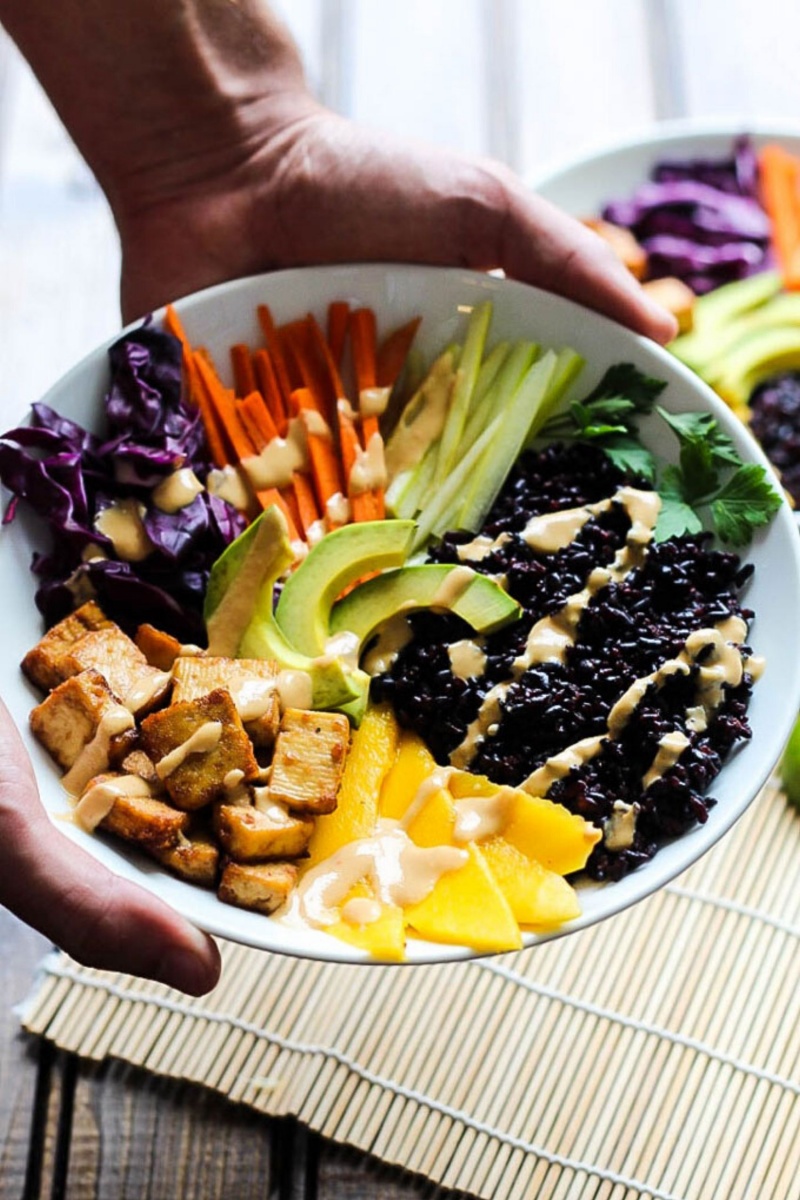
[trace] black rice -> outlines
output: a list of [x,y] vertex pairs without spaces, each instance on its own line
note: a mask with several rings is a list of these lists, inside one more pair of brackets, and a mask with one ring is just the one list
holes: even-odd
[[[735,615],[749,620],[752,614],[740,605],[739,594],[751,571],[735,555],[712,549],[705,534],[652,544],[643,566],[597,593],[582,615],[577,638],[563,662],[533,665],[508,689],[496,733],[483,739],[468,769],[502,783],[518,785],[545,760],[582,738],[606,734],[609,709],[635,679],[646,676],[680,653],[689,633]],[[411,617],[414,636],[387,673],[373,680],[373,695],[391,702],[402,725],[418,731],[442,765],[463,739],[491,686],[510,679],[512,662],[523,650],[532,623],[559,610],[569,596],[582,588],[593,567],[610,562],[624,542],[631,521],[620,505],[590,520],[567,548],[551,555],[534,552],[517,534],[533,515],[594,502],[612,494],[626,480],[602,452],[588,444],[551,447],[521,459],[490,514],[483,531],[493,538],[502,532],[513,535],[482,561],[469,564],[486,574],[506,576],[508,590],[526,610],[523,620],[484,639],[487,667],[479,678],[461,679],[452,672],[447,646],[472,633],[457,617],[426,612]],[[660,689],[650,689],[617,739],[607,741],[602,752],[550,787],[549,796],[602,827],[617,800],[640,805],[632,846],[612,851],[601,841],[593,852],[586,870],[594,879],[618,879],[655,854],[660,844],[705,820],[714,801],[706,792],[733,747],[751,735],[746,716],[752,681],[746,672],[740,685],[727,691],[703,733],[686,729],[686,709],[695,703],[693,677],[675,675]],[[660,738],[678,728],[691,739],[678,762],[644,792],[641,780],[656,756]],[[429,557],[437,562],[459,562],[458,546],[471,538],[456,532],[445,536]]]

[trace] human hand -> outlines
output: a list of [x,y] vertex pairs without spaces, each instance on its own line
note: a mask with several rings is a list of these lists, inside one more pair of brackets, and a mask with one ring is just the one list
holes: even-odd
[[463,157],[375,133],[316,106],[298,92],[296,117],[283,119],[278,130],[248,130],[248,150],[235,169],[217,167],[218,157],[210,154],[208,171],[199,170],[196,157],[187,165],[182,185],[180,162],[170,161],[168,180],[153,170],[143,190],[140,183],[117,213],[123,249],[122,303],[125,319],[133,319],[171,299],[226,279],[278,268],[349,261],[398,261],[502,270],[510,277],[560,293],[599,311],[658,341],[666,342],[678,332],[674,318],[653,302],[598,236],[527,189],[518,178],[499,163]]
[[70,841],[54,826],[40,802],[33,770],[21,739],[5,707],[0,702],[0,903],[85,965],[152,978],[191,994],[203,994],[216,984],[220,969],[219,951],[213,941],[143,889],[118,877]]

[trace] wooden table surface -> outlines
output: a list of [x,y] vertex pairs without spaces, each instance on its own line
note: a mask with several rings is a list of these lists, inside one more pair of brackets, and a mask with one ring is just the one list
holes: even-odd
[[[652,120],[671,117],[734,117],[741,120],[800,119],[800,82],[796,66],[800,35],[800,14],[780,0],[760,0],[757,24],[746,0],[603,0],[559,0],[558,5],[536,0],[276,0],[301,44],[313,88],[328,104],[361,120],[471,152],[493,154],[529,176],[551,161],[641,130]],[[0,1200],[22,1197],[109,1200],[240,1198],[412,1197],[435,1194],[432,1189],[308,1134],[291,1121],[270,1122],[198,1090],[159,1080],[116,1063],[89,1066],[21,1034],[15,1008],[29,992],[47,944],[8,914],[0,912]],[[105,203],[24,66],[0,32],[0,418],[7,426],[71,364],[118,328],[116,238]]]

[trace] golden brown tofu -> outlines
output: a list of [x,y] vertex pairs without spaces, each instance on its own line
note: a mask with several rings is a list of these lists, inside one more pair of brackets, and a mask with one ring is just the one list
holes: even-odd
[[136,795],[126,795],[116,798],[109,812],[99,823],[98,828],[149,849],[166,849],[178,845],[189,821],[189,815],[155,797]]
[[655,301],[674,315],[678,321],[679,334],[690,332],[693,328],[696,297],[693,291],[681,280],[672,276],[649,281],[642,286],[645,292]]
[[125,773],[138,776],[156,790],[160,788],[160,781],[156,772],[154,764],[147,754],[137,746],[127,751],[117,764],[119,770]]
[[[54,688],[44,701],[33,709],[30,715],[30,724],[33,733],[62,769],[66,771],[73,766],[83,751],[94,739],[104,718],[121,707],[102,676],[98,671],[87,670],[66,680]],[[103,769],[113,756],[117,739],[125,734],[121,733],[110,737],[106,750],[106,761],[99,763],[98,770]]]
[[293,864],[282,862],[255,864],[242,864],[230,862],[224,866],[218,890],[218,898],[225,903],[260,912],[268,915],[280,907],[292,892],[297,880],[297,870]]
[[150,665],[162,671],[171,671],[176,658],[180,655],[183,647],[179,640],[147,623],[138,626],[134,640],[137,647],[144,655]]
[[148,847],[149,852],[161,863],[182,879],[206,887],[215,887],[219,873],[220,851],[210,835],[204,832],[190,832],[189,836],[181,835],[177,843],[170,847]]
[[588,218],[582,222],[605,241],[636,279],[643,280],[647,267],[647,253],[631,232],[626,228],[598,218]]
[[288,709],[283,716],[275,747],[270,778],[270,795],[273,800],[301,813],[322,814],[331,812],[336,808],[338,790],[349,742],[349,721],[344,714]]
[[95,601],[89,601],[51,628],[33,649],[26,654],[21,665],[24,674],[43,691],[50,691],[75,671],[63,672],[60,661],[73,645],[89,632],[113,625]]
[[235,659],[210,655],[202,657],[181,657],[174,662],[172,702],[197,699],[216,688],[225,688],[234,700],[247,732],[256,747],[267,747],[274,743],[280,722],[280,706],[276,683],[278,672],[278,665],[269,660]]
[[222,803],[216,807],[214,815],[214,829],[220,844],[230,858],[238,862],[257,862],[271,859],[294,858],[302,854],[306,849],[314,827],[314,821],[293,816],[280,805],[270,804],[262,808],[226,805]]
[[141,726],[142,748],[155,764],[157,772],[173,802],[179,809],[192,810],[201,808],[217,800],[224,800],[234,777],[248,783],[258,776],[259,768],[252,745],[229,693],[223,689],[218,689],[196,700],[179,702],[145,718]]
[[59,661],[64,678],[89,668],[99,671],[105,678],[114,694],[135,714],[149,711],[164,699],[171,685],[170,675],[149,665],[144,655],[130,638],[115,624],[88,633],[72,644]]

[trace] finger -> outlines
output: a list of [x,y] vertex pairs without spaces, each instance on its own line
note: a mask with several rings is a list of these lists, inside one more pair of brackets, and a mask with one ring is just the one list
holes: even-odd
[[210,990],[220,977],[219,951],[212,940],[143,889],[115,875],[72,842],[52,824],[40,802],[30,761],[8,713],[0,702],[0,902],[79,961],[90,966],[152,978],[194,995]]

